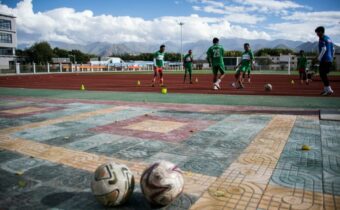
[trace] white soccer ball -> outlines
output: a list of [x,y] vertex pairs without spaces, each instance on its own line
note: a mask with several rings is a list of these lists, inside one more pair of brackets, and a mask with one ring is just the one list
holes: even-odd
[[120,205],[126,202],[132,194],[134,189],[134,177],[132,173],[127,166],[119,164],[113,162],[109,162],[99,166],[94,173],[94,177],[91,183],[91,188],[92,192],[98,201],[105,206],[115,206]]
[[271,91],[272,89],[272,85],[268,83],[268,85],[267,83],[264,87],[265,91]]
[[184,185],[184,180],[182,175],[182,171],[174,164],[170,162],[166,161],[161,161],[153,164],[146,169],[143,173],[141,177],[141,186],[142,192],[150,204],[160,206],[165,206],[169,204],[175,200],[180,196],[183,191]]

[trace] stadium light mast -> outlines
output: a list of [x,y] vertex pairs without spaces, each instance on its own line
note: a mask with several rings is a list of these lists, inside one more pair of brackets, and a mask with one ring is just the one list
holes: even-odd
[[182,30],[184,23],[182,22],[177,23],[180,25],[181,40],[181,50],[180,54],[181,52],[180,56],[181,60],[181,64],[180,67],[181,65],[181,70],[183,70],[183,32],[182,34],[183,31]]

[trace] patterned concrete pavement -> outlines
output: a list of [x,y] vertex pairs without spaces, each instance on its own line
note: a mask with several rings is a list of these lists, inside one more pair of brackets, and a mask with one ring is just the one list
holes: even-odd
[[[148,164],[161,159],[169,160],[177,164],[184,172],[185,190],[182,196],[166,209],[340,209],[340,143],[339,138],[340,134],[339,121],[321,121],[310,111],[285,109],[284,115],[277,115],[275,110],[269,108],[251,112],[243,107],[144,103],[126,102],[125,103],[100,101],[23,98],[3,97],[0,106],[0,209],[103,209],[92,196],[89,186],[95,167],[109,160],[125,164],[131,169],[136,176],[137,183],[142,172]],[[118,209],[147,209],[151,207],[144,201],[138,183],[135,192],[129,202]],[[300,149],[304,143],[312,147],[311,151],[304,151]]]

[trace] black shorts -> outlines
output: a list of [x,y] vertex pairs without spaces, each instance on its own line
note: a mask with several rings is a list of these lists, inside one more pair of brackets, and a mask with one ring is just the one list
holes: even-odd
[[320,62],[319,70],[320,74],[328,74],[331,70],[332,66],[332,62]]

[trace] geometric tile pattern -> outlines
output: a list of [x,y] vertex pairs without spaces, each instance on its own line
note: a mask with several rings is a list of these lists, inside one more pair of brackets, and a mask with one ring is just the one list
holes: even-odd
[[191,209],[204,209],[208,208],[215,209],[255,209],[259,206],[263,205],[264,199],[262,196],[265,191],[283,149],[285,145],[295,120],[295,117],[285,116],[275,116],[272,120],[255,138],[235,162],[231,164],[227,170],[216,180],[195,204]]
[[[97,167],[102,164],[106,162],[111,161],[118,163],[127,165],[134,173],[137,182],[138,182],[143,171],[148,164],[139,162],[137,163],[109,157],[96,155],[94,154],[71,150],[65,148],[48,145],[16,138],[15,139],[8,136],[0,136],[0,149],[5,149],[10,151],[15,152],[28,156],[32,158],[39,158],[31,160],[34,162],[42,162],[38,159],[41,159],[56,163],[62,164],[74,168],[80,169],[91,172],[94,172]],[[190,180],[186,186],[189,193],[190,190],[200,188],[200,190],[196,190],[195,193],[201,193],[205,190],[205,186],[209,186],[216,178],[193,173],[191,172],[189,173],[184,173],[185,178]],[[21,167],[13,163],[9,162],[8,164],[15,165],[22,170],[19,172],[24,172]],[[24,165],[25,171],[31,168],[25,169],[28,167]],[[36,165],[35,163],[35,167],[42,164]],[[19,162],[17,158],[16,162]],[[28,161],[23,161],[26,163]]]
[[52,111],[54,111],[62,109],[62,107],[51,107],[33,106],[22,106],[24,107],[19,107],[8,109],[0,109],[0,117],[5,117],[10,118],[28,116],[33,115],[39,113],[44,113]]
[[5,134],[12,133],[25,130],[25,129],[34,128],[40,127],[46,125],[50,125],[59,123],[64,122],[72,121],[81,120],[98,115],[103,115],[109,113],[126,109],[126,107],[120,106],[114,106],[116,107],[112,107],[104,109],[103,109],[77,114],[69,115],[62,117],[51,119],[45,121],[27,124],[19,126],[12,127],[0,130],[0,135]]
[[[0,209],[14,208],[25,209],[104,209],[94,198],[88,186],[97,166],[108,161],[113,161],[127,165],[133,172],[136,178],[136,188],[130,201],[118,209],[152,209],[143,197],[138,181],[142,172],[147,166],[155,161],[163,159],[172,161],[182,169],[185,182],[184,193],[166,209],[329,209],[337,209],[340,205],[340,161],[339,152],[340,121],[319,121],[316,115],[300,116],[249,113],[245,114],[233,113],[233,107],[221,106],[163,104],[70,100],[58,100],[31,98],[1,100],[0,110],[14,110],[10,113],[0,113]],[[303,144],[311,146],[312,150],[304,151],[300,149]],[[257,110],[255,108],[247,107],[235,109]],[[47,112],[33,108],[46,108]]]
[[325,206],[326,209],[339,209],[340,207],[340,156],[340,126],[339,128],[340,122],[338,121],[321,121],[321,133],[322,151],[323,169],[322,171],[324,196]]
[[34,107],[23,107],[21,108],[17,108],[13,109],[5,110],[0,111],[0,113],[4,113],[9,114],[18,115],[30,113],[35,112],[43,111],[45,110],[44,108]]
[[132,124],[125,127],[124,128],[124,129],[139,130],[141,131],[152,132],[167,133],[176,129],[178,129],[187,124],[185,123],[171,121],[151,120],[145,120],[145,121],[138,123]]
[[172,142],[180,142],[185,140],[195,133],[209,126],[214,123],[213,121],[188,119],[168,117],[162,117],[154,115],[146,115],[126,120],[116,122],[106,125],[91,129],[91,131],[108,133],[115,134],[125,135],[145,139],[149,139],[165,141]]

